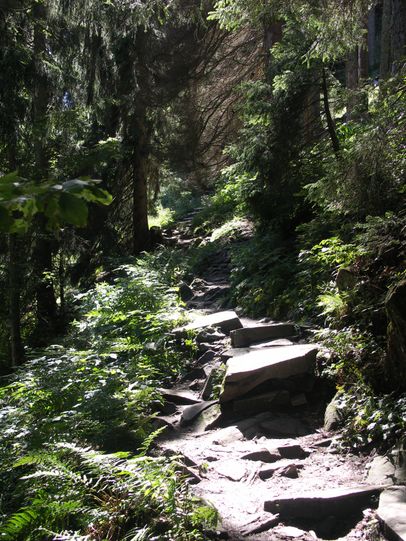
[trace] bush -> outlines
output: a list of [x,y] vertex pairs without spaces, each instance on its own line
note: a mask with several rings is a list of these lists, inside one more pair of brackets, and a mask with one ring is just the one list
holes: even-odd
[[[155,436],[151,422],[162,399],[156,387],[169,384],[185,369],[194,352],[191,340],[184,340],[181,349],[169,333],[181,320],[183,312],[174,282],[180,271],[177,258],[169,259],[159,252],[132,264],[122,265],[115,270],[112,284],[102,283],[78,297],[82,315],[62,344],[50,346],[42,352],[32,352],[30,360],[16,372],[11,382],[0,390],[1,415],[0,478],[3,489],[0,511],[3,518],[0,535],[9,540],[75,539],[116,540],[132,535],[138,539],[201,539],[202,524],[193,514],[196,503],[191,501],[176,473],[176,463],[143,457],[133,459],[129,454],[105,455],[98,449],[110,452],[125,451],[143,455]],[[208,509],[206,518],[213,516]]]

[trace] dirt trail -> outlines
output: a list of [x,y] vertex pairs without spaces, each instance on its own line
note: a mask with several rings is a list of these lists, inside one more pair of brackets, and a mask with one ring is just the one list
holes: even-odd
[[[218,532],[207,533],[207,539],[219,539],[265,541],[332,539],[371,540],[383,539],[379,534],[374,512],[367,509],[375,506],[381,489],[367,485],[365,458],[349,455],[342,456],[337,450],[338,433],[327,433],[323,427],[326,399],[324,386],[307,367],[314,365],[317,346],[307,346],[305,334],[298,326],[265,320],[257,321],[238,317],[230,308],[228,299],[230,266],[227,251],[214,255],[206,270],[184,290],[191,316],[191,326],[198,330],[199,357],[190,373],[173,388],[165,391],[166,405],[157,423],[168,427],[159,443],[161,452],[183,456],[184,470],[192,486],[192,492],[215,506],[222,518]],[[176,232],[179,244],[186,247],[194,240],[187,228],[193,216],[189,216]],[[220,401],[208,399],[225,374],[226,378]]]

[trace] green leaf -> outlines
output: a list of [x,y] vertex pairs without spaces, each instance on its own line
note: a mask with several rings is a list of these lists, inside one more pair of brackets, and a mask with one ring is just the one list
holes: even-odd
[[88,214],[88,209],[86,203],[80,198],[69,193],[62,193],[59,199],[60,214],[63,221],[67,222],[78,227],[82,227],[86,226]]

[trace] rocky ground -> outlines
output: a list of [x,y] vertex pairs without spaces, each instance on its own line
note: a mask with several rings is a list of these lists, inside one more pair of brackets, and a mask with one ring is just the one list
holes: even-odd
[[[183,284],[181,290],[190,311],[190,323],[174,333],[180,338],[188,329],[196,329],[199,355],[191,372],[171,389],[162,389],[166,402],[156,423],[166,428],[159,443],[161,453],[179,456],[193,493],[215,506],[221,518],[218,532],[207,532],[207,539],[218,539],[264,541],[338,539],[378,541],[385,538],[406,539],[406,489],[401,486],[388,491],[384,488],[396,481],[393,475],[376,460],[370,472],[371,458],[338,453],[340,433],[332,431],[334,420],[324,421],[328,391],[314,375],[318,345],[309,343],[309,333],[292,322],[255,321],[240,317],[227,306],[229,260],[226,250],[215,255],[203,273],[189,284]],[[188,229],[191,215],[170,238],[186,248],[194,241]]]

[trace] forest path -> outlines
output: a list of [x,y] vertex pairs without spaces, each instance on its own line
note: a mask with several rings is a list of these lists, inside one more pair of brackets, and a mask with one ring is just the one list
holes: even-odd
[[[221,528],[215,532],[207,532],[207,539],[296,541],[308,541],[318,539],[381,540],[373,510],[381,488],[369,485],[366,480],[365,459],[359,456],[338,454],[339,433],[328,433],[323,428],[326,400],[324,384],[313,375],[318,345],[307,344],[306,333],[297,325],[238,317],[230,308],[228,299],[230,263],[227,251],[223,250],[213,256],[205,270],[188,285],[183,284],[183,292],[190,314],[191,323],[174,334],[180,339],[187,328],[196,329],[199,355],[192,370],[173,387],[162,391],[166,401],[156,426],[167,426],[159,442],[160,452],[181,457],[193,494],[214,505],[221,517]],[[175,232],[178,244],[186,248],[194,241],[188,227],[192,219],[190,214]],[[219,400],[211,400],[211,396],[222,380],[225,372],[227,377]]]

